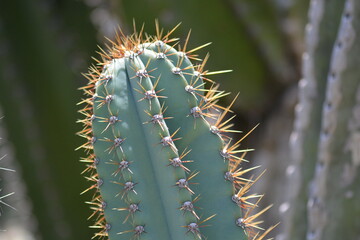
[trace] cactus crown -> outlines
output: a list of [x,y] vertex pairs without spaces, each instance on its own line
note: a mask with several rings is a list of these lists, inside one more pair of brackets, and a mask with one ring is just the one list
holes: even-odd
[[[252,214],[262,196],[257,194],[248,194],[250,188],[260,177],[245,179],[244,174],[254,169],[242,169],[240,165],[249,149],[240,150],[239,145],[246,135],[235,143],[227,133],[239,133],[231,128],[230,120],[234,117],[227,118],[232,104],[225,108],[218,105],[219,98],[228,94],[218,90],[218,86],[208,76],[226,71],[211,72],[204,70],[207,57],[202,62],[194,52],[208,44],[187,51],[188,36],[183,46],[175,51],[178,39],[170,38],[177,26],[165,35],[156,23],[157,36],[150,36],[143,33],[143,28],[126,37],[119,29],[115,41],[110,40],[106,50],[100,49],[100,58],[85,76],[89,81],[88,85],[82,88],[88,98],[79,103],[86,105],[80,111],[86,118],[80,121],[85,127],[79,134],[88,141],[78,148],[84,148],[89,156],[80,160],[86,164],[86,178],[94,184],[84,191],[94,190],[95,194],[90,204],[93,212],[89,218],[95,218],[95,224],[91,227],[101,229],[93,237],[115,239],[245,239],[263,239],[275,226],[264,231],[259,225],[263,222],[256,219],[269,208]],[[204,87],[205,83],[211,84],[209,90]],[[198,61],[195,65],[189,60]]]

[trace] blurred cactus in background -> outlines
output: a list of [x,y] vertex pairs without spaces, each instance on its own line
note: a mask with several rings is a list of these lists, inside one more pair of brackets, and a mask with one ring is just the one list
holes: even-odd
[[[7,138],[13,147],[14,155],[19,167],[15,170],[21,177],[26,188],[26,201],[34,216],[30,215],[26,217],[29,227],[33,232],[35,239],[78,239],[91,236],[86,225],[87,209],[82,203],[86,200],[78,197],[81,190],[84,186],[82,179],[77,177],[81,169],[80,164],[72,160],[81,157],[73,151],[79,143],[74,135],[77,129],[74,123],[76,119],[76,91],[77,85],[75,81],[78,68],[79,57],[85,52],[95,50],[87,47],[89,43],[96,45],[93,35],[94,31],[87,16],[87,10],[81,2],[65,1],[58,5],[45,1],[26,1],[8,1],[0,8],[0,66],[1,70],[0,83],[0,102],[4,117],[3,121],[8,134]],[[23,207],[13,205],[18,210],[16,214],[21,216]],[[74,31],[82,33],[74,38]],[[81,28],[73,29],[81,22]],[[81,38],[88,36],[86,40]],[[74,50],[75,45],[79,46]]]
[[[75,104],[82,98],[76,89],[86,83],[80,72],[85,72],[98,43],[103,43],[103,35],[114,39],[115,30],[120,26],[126,34],[132,32],[133,18],[138,23],[146,23],[147,32],[152,35],[156,33],[153,23],[156,18],[166,30],[182,22],[176,34],[182,39],[186,39],[188,29],[192,29],[192,40],[187,49],[196,47],[195,43],[212,42],[206,49],[199,50],[199,55],[205,56],[207,51],[212,52],[206,66],[214,71],[233,68],[233,72],[216,76],[223,90],[241,93],[232,108],[236,116],[228,122],[246,133],[259,122],[259,127],[242,142],[241,148],[253,147],[258,150],[246,156],[251,161],[245,168],[260,165],[268,171],[253,187],[254,192],[266,193],[262,208],[274,204],[264,215],[265,229],[278,222],[283,222],[272,232],[276,239],[359,239],[359,192],[355,185],[359,180],[359,146],[358,127],[359,95],[358,60],[359,6],[356,0],[288,0],[251,0],[167,1],[163,0],[147,1],[84,0],[80,1],[14,0],[3,1],[0,10],[0,88],[1,124],[6,133],[6,158],[3,167],[17,170],[8,174],[0,170],[3,185],[15,184],[2,189],[1,196],[17,192],[4,200],[18,211],[5,210],[0,219],[0,228],[9,230],[0,234],[0,238],[15,239],[60,240],[90,239],[95,230],[87,228],[89,211],[84,203],[90,195],[79,196],[88,183],[79,175],[83,168],[78,161],[81,154],[73,150],[82,143],[74,133],[81,130],[76,120],[80,118]],[[233,99],[226,96],[219,104],[229,105]]]
[[359,64],[360,40],[360,3],[354,0],[340,1],[324,1],[319,0],[311,2],[309,13],[309,24],[307,25],[306,52],[303,57],[303,78],[299,83],[299,103],[296,108],[296,118],[292,135],[290,140],[294,161],[293,169],[295,177],[291,177],[290,203],[290,213],[286,223],[285,239],[356,239],[360,237],[360,222],[357,217],[360,212],[359,170],[359,107],[360,76],[358,68]]
[[[3,207],[7,207],[12,209],[15,210],[11,205],[6,202],[6,198],[7,198],[15,193],[13,192],[9,193],[5,193],[9,190],[7,188],[5,192],[4,191],[4,185],[2,181],[3,180],[4,172],[15,172],[12,169],[5,167],[3,159],[4,160],[6,156],[7,155],[3,155],[3,150],[2,145],[1,143],[0,154],[0,218],[3,214],[3,210],[4,211]],[[1,223],[0,227],[0,231],[5,231]],[[2,117],[0,117],[0,122],[2,119]],[[0,131],[0,135],[2,133],[1,129]],[[2,140],[1,136],[0,138],[0,142]],[[0,219],[0,223],[2,222]],[[0,112],[1,114],[1,110]]]

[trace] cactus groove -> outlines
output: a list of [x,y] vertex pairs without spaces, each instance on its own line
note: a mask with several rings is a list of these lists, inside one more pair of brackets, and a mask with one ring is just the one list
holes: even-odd
[[[127,37],[120,31],[107,49],[100,51],[100,58],[85,76],[90,83],[82,89],[88,97],[79,103],[85,105],[80,111],[86,118],[79,121],[85,128],[78,134],[88,140],[80,148],[84,148],[88,156],[80,160],[86,164],[85,174],[87,179],[93,183],[85,192],[91,190],[96,191],[90,204],[93,214],[89,216],[95,220],[93,228],[99,229],[93,238],[116,240],[124,239],[161,240],[206,239],[210,240],[227,239],[263,239],[275,226],[271,227],[265,231],[259,226],[262,222],[257,219],[268,207],[258,213],[252,213],[262,195],[248,194],[249,189],[258,179],[245,179],[243,174],[254,169],[242,169],[240,165],[249,149],[238,150],[241,140],[234,142],[228,133],[239,133],[235,130],[231,130],[226,115],[232,110],[217,105],[219,98],[227,94],[218,90],[218,86],[206,76],[227,71],[209,72],[204,70],[207,57],[202,62],[194,52],[207,44],[191,50],[186,49],[190,34],[178,51],[173,47],[179,43],[170,37],[176,27],[163,36],[163,31],[156,23],[157,35],[152,37],[143,33],[143,29]],[[211,85],[209,89],[204,88],[206,81]],[[192,61],[201,61],[193,65]]]

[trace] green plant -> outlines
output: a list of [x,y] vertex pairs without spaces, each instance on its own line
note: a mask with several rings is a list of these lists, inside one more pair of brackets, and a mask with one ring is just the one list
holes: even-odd
[[[2,211],[1,206],[2,205],[6,206],[15,210],[15,208],[9,204],[4,201],[4,199],[14,194],[14,192],[10,193],[4,195],[0,194],[0,216],[2,215]],[[14,172],[14,170],[0,166],[0,171],[3,171]],[[6,155],[0,157],[0,161],[3,160],[6,156]],[[0,193],[1,193],[3,189],[0,188]],[[2,118],[1,116],[0,121]],[[0,181],[2,180],[1,178]]]
[[[74,70],[76,58],[87,58],[86,52],[91,52],[95,49],[87,47],[96,45],[93,35],[94,31],[86,15],[86,9],[82,8],[83,2],[63,1],[60,8],[55,2],[51,3],[40,0],[32,1],[9,1],[0,10],[0,99],[1,111],[5,117],[2,121],[7,133],[7,140],[14,148],[13,152],[17,173],[24,185],[26,196],[26,202],[30,204],[30,211],[34,221],[24,216],[24,225],[32,226],[29,235],[33,234],[35,239],[67,240],[71,239],[90,238],[91,233],[86,225],[87,208],[82,203],[86,200],[78,196],[78,192],[86,186],[86,181],[77,181],[82,165],[75,161],[68,161],[64,165],[64,159],[78,159],[80,154],[73,151],[81,142],[73,133],[81,129],[73,123],[77,118],[75,102],[79,99],[79,94],[75,89],[81,85],[75,82],[82,77]],[[19,211],[15,214],[18,219],[25,215],[18,204]],[[69,36],[73,44],[63,44]],[[73,28],[75,33],[82,37],[78,39],[72,34]],[[82,30],[76,28],[77,24],[82,25]],[[14,29],[25,29],[21,33]],[[16,224],[20,225],[21,220],[17,220]],[[25,45],[21,39],[26,39]],[[57,131],[60,125],[61,131]]]
[[315,240],[358,239],[360,235],[360,222],[356,220],[360,212],[359,170],[359,158],[358,153],[359,145],[359,101],[360,97],[359,58],[360,5],[359,1],[351,0],[338,0],[326,1],[312,1],[309,11],[309,23],[307,29],[306,53],[303,60],[303,78],[299,84],[299,103],[296,109],[296,119],[291,140],[291,144],[294,160],[295,172],[291,180],[290,209],[286,221],[284,234],[286,239],[296,240],[309,239]]
[[[84,123],[84,129],[78,134],[88,140],[82,147],[90,155],[83,159],[87,166],[84,172],[89,173],[87,179],[94,183],[88,190],[94,189],[96,193],[90,203],[94,212],[91,216],[96,218],[94,227],[101,230],[94,236],[112,239],[124,239],[125,234],[131,239],[202,239],[205,235],[207,239],[263,239],[274,226],[263,232],[257,219],[268,207],[257,213],[252,213],[262,196],[257,194],[248,194],[250,188],[260,177],[247,179],[243,175],[255,168],[242,169],[240,165],[249,149],[239,150],[240,143],[247,135],[235,142],[228,134],[239,131],[230,130],[232,117],[226,118],[231,106],[224,108],[217,104],[219,98],[225,95],[208,76],[227,71],[211,72],[204,70],[207,57],[202,63],[194,52],[207,44],[191,50],[187,50],[189,34],[183,46],[177,52],[174,47],[179,42],[169,36],[176,28],[164,35],[157,24],[157,36],[144,35],[142,30],[126,37],[121,31],[105,50],[100,51],[101,60],[97,60],[97,65],[90,68],[90,72],[86,76],[90,83],[81,89],[90,97],[80,102],[86,106],[80,111],[87,117],[79,122]],[[201,62],[193,65],[189,59]],[[209,84],[211,88],[205,89],[204,84]]]
[[[0,195],[0,206],[1,204],[3,205],[11,208],[15,210],[16,209],[9,204],[5,202],[4,201],[5,198],[10,196],[14,194],[14,192],[10,193],[4,195]],[[0,167],[0,170],[7,171],[13,171],[13,170],[8,168]],[[1,160],[6,156],[4,156],[0,158],[0,160]],[[1,215],[1,208],[0,210],[0,217]],[[0,193],[2,190],[3,189],[0,189]]]

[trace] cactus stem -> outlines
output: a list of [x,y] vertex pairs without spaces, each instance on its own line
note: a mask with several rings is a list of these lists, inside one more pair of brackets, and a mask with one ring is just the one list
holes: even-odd
[[[203,63],[195,66],[188,59],[200,60],[194,52],[210,44],[205,44],[191,50],[186,50],[191,32],[187,36],[185,44],[177,51],[173,48],[178,44],[170,35],[176,27],[165,35],[156,22],[156,37],[146,36],[145,43],[142,39],[142,31],[127,37],[119,30],[113,46],[108,46],[106,51],[100,49],[100,59],[97,66],[90,67],[90,73],[86,75],[89,81],[88,86],[81,89],[90,97],[81,101],[86,106],[79,111],[86,117],[80,121],[85,128],[78,134],[88,140],[82,147],[87,151],[93,150],[103,161],[97,166],[94,154],[81,161],[88,165],[83,172],[90,172],[88,180],[93,182],[92,186],[84,191],[95,189],[97,195],[93,196],[92,216],[98,215],[94,227],[102,229],[94,237],[117,239],[116,234],[132,233],[131,239],[203,239],[203,234],[207,234],[213,239],[219,238],[216,227],[200,230],[215,214],[202,221],[199,216],[218,213],[218,218],[213,219],[215,225],[226,226],[226,237],[235,236],[245,238],[245,231],[251,236],[263,237],[255,232],[261,222],[255,219],[261,214],[249,216],[252,209],[256,207],[261,195],[244,196],[258,179],[246,179],[242,176],[257,167],[246,170],[239,167],[249,149],[239,150],[240,143],[253,129],[236,143],[224,133],[240,131],[231,130],[230,121],[235,117],[226,118],[237,97],[225,108],[217,104],[220,98],[228,94],[223,91],[218,91],[218,85],[212,84],[209,90],[205,89],[203,80],[213,83],[207,76],[228,72],[228,70],[211,72],[203,70],[209,55],[205,57]],[[198,171],[192,172],[185,163],[190,163],[196,169],[204,169],[208,159],[213,160],[213,169],[218,169],[217,173],[211,170],[201,176]],[[200,197],[192,198],[199,189],[205,197],[198,202],[206,210],[198,216],[194,204]],[[170,117],[164,117],[166,103],[174,120],[164,121]],[[233,223],[237,220],[246,230],[241,232]],[[220,195],[213,191],[208,195],[209,186],[219,189]],[[213,147],[211,151],[202,153],[207,143]],[[153,214],[163,215],[156,222],[151,219]],[[174,137],[181,127],[182,138]],[[191,181],[196,175],[200,186]],[[196,161],[184,160],[188,153],[190,158]],[[213,117],[213,126],[206,120]],[[178,149],[185,149],[179,157]],[[148,234],[141,236],[145,231],[145,222]],[[230,201],[231,194],[237,205]],[[105,223],[112,223],[112,230]],[[187,146],[193,149],[190,155]],[[212,206],[221,211],[212,211]],[[116,109],[122,109],[119,117],[120,110],[115,115]],[[188,232],[195,236],[185,236]],[[144,126],[145,123],[153,123],[149,126]],[[109,205],[105,208],[104,199]],[[110,202],[114,196],[118,199]],[[218,135],[214,137],[209,131]],[[160,82],[161,74],[164,80]],[[249,233],[253,228],[255,233]],[[220,151],[221,157],[216,153]]]

